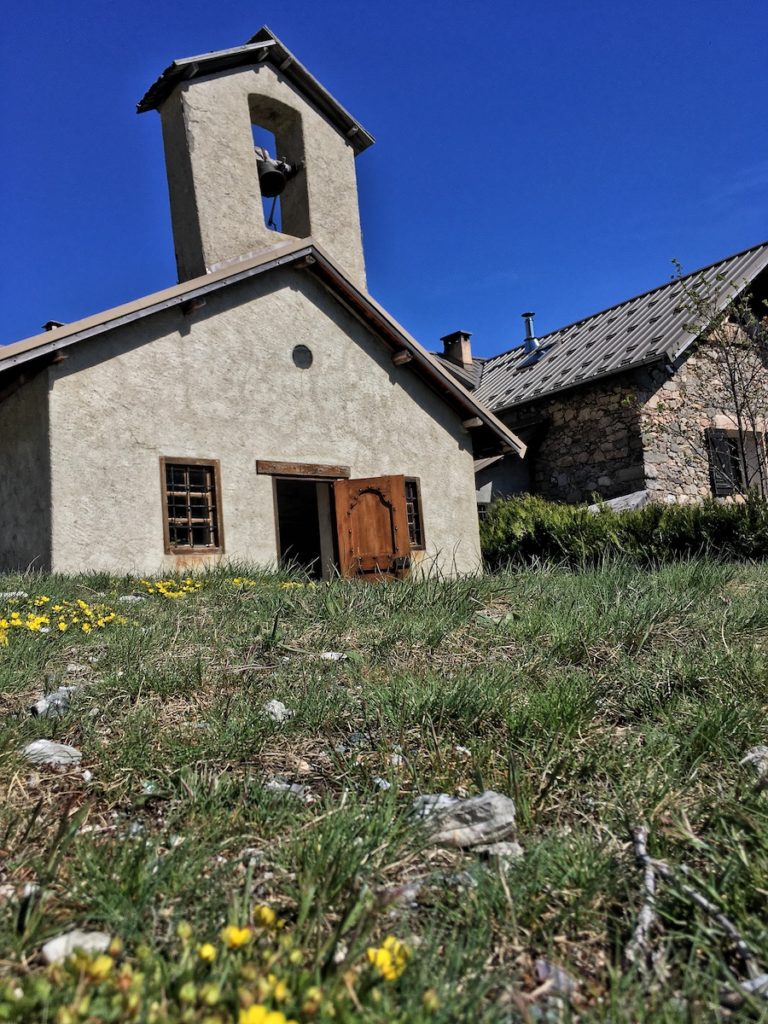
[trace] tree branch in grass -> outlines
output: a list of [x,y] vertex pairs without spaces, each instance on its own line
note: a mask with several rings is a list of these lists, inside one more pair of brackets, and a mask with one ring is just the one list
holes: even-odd
[[641,954],[647,955],[650,949],[649,934],[656,916],[655,910],[656,874],[668,881],[676,883],[680,891],[720,927],[733,942],[736,950],[749,976],[753,978],[761,973],[758,959],[735,925],[719,907],[689,883],[679,878],[679,874],[689,874],[685,864],[676,869],[665,861],[651,858],[647,852],[648,829],[642,826],[633,828],[633,843],[637,863],[644,869],[644,899],[633,937],[626,950],[626,960],[631,963],[636,962]]

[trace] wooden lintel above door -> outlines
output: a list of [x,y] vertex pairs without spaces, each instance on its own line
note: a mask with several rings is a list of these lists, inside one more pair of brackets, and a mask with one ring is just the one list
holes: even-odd
[[274,461],[256,460],[256,474],[278,476],[290,476],[335,479],[346,479],[350,477],[350,467],[341,465],[329,465]]

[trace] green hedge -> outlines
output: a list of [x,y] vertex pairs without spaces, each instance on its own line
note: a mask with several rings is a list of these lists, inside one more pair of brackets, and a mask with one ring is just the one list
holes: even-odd
[[492,569],[540,560],[576,565],[594,564],[606,556],[619,554],[645,564],[706,554],[727,559],[763,559],[768,557],[768,500],[752,494],[742,504],[723,504],[711,499],[692,505],[649,504],[638,510],[618,512],[605,508],[591,514],[585,505],[576,506],[550,502],[535,496],[526,496],[494,502],[480,528],[485,562]]

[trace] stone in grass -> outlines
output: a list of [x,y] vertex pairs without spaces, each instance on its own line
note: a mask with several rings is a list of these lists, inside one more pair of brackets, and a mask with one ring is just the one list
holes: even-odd
[[266,783],[264,788],[268,791],[273,792],[280,792],[297,798],[305,802],[312,802],[313,798],[309,792],[307,786],[296,783],[290,783],[285,780],[276,778],[271,780]]
[[504,841],[491,844],[486,844],[475,847],[475,852],[490,858],[497,857],[502,864],[505,867],[513,861],[521,858],[524,854],[523,849],[518,842],[510,841]]
[[579,984],[575,977],[563,968],[558,966],[543,958],[539,958],[535,962],[534,968],[537,980],[541,984],[549,982],[549,992],[556,995],[569,997],[577,992]]
[[111,942],[111,935],[99,931],[85,932],[75,928],[50,940],[43,945],[41,950],[44,961],[49,965],[63,962],[77,949],[90,953],[102,953],[107,950]]
[[347,655],[341,652],[331,651],[327,651],[320,654],[320,659],[327,661],[339,661],[346,660]]
[[38,764],[65,765],[75,765],[79,763],[82,757],[81,751],[71,746],[44,739],[39,739],[28,744],[23,750],[23,755],[28,761]]
[[33,704],[30,708],[30,712],[33,716],[40,717],[55,717],[63,714],[66,710],[69,704],[72,694],[76,691],[77,687],[71,686],[62,686],[55,691],[42,697]]
[[294,712],[290,709],[281,701],[274,699],[265,703],[263,707],[263,714],[273,722],[280,723],[286,721],[293,716]]
[[756,977],[739,982],[739,988],[735,990],[725,990],[721,992],[720,1001],[723,1007],[729,1009],[736,1009],[743,1005],[746,995],[759,998],[768,1001],[768,974],[763,974]]
[[768,775],[768,746],[760,745],[750,749],[742,759],[740,765],[751,765],[760,779]]
[[414,802],[414,811],[426,819],[433,828],[428,841],[434,844],[463,848],[494,844],[510,838],[515,833],[515,804],[510,798],[493,791],[487,791],[477,796],[464,799],[453,798],[445,794],[418,797]]
[[135,594],[129,594],[118,597],[118,602],[127,604],[132,603],[137,603],[145,601],[146,599],[145,595]]

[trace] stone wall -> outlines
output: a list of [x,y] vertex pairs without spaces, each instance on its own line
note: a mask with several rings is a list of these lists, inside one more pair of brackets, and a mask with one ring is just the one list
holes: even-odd
[[[735,430],[738,426],[734,410],[734,402],[717,348],[712,343],[702,342],[688,350],[673,366],[661,362],[506,412],[503,418],[513,430],[521,430],[521,425],[538,419],[538,440],[531,443],[529,454],[530,489],[549,499],[570,502],[591,501],[594,494],[608,499],[644,489],[656,500],[686,503],[713,495],[706,430],[713,429]],[[753,391],[752,407],[759,412],[757,430],[768,429],[768,371],[753,352],[745,348],[742,367]],[[751,483],[758,483],[754,459],[748,455],[749,470],[755,474]]]
[[[668,370],[660,363],[646,369],[639,391],[642,406],[640,420],[644,451],[646,487],[657,500],[691,502],[713,494],[706,431],[711,428],[733,430],[739,426],[734,411],[734,400],[715,346],[701,342]],[[756,354],[745,348],[741,367],[748,377],[753,394],[753,411],[768,403],[768,374],[763,366],[755,362]],[[767,399],[759,399],[761,390]]]
[[643,455],[637,387],[633,375],[622,375],[524,407],[504,417],[513,430],[521,423],[539,419],[538,441],[533,443],[530,450],[532,489],[547,498],[572,503],[591,500],[595,494],[607,499],[644,488]]

